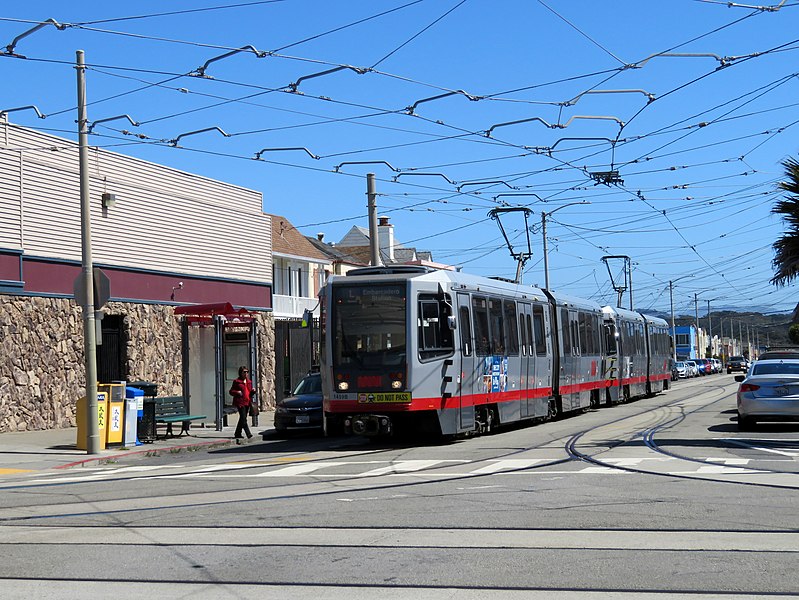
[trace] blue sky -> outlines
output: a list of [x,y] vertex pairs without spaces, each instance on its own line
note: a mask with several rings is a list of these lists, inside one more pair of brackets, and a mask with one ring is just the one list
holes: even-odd
[[[479,275],[513,277],[517,269],[496,223],[487,213],[493,208],[528,207],[532,258],[525,264],[524,283],[544,285],[540,213],[557,213],[547,217],[550,283],[554,290],[616,304],[604,255],[629,255],[636,308],[669,312],[669,281],[673,281],[676,314],[693,314],[695,293],[703,315],[708,306],[786,312],[797,304],[796,284],[781,289],[771,285],[773,244],[785,227],[771,212],[786,157],[799,155],[799,2],[785,1],[775,11],[711,1],[543,0],[251,1],[184,1],[4,3],[0,11],[0,48],[47,18],[68,26],[60,30],[51,24],[20,39],[12,51],[27,58],[0,56],[0,110],[35,104],[48,118],[40,120],[31,109],[10,113],[10,121],[75,139],[75,50],[86,52],[89,120],[95,122],[90,144],[262,191],[265,211],[285,216],[308,236],[324,231],[326,241],[338,241],[354,225],[366,226],[366,172],[376,173],[379,213],[391,218],[399,242],[432,252],[434,259]],[[523,212],[514,211],[501,218],[516,252],[528,249]],[[610,271],[619,279],[620,261],[610,261]],[[139,126],[122,119],[104,120],[128,114]],[[205,77],[190,76],[206,64]]]

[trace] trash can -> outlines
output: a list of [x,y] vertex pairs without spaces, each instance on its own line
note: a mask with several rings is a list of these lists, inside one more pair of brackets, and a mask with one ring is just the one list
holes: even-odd
[[[77,432],[76,447],[81,450],[87,450],[88,448],[88,408],[87,397],[83,396],[77,400]],[[96,416],[98,425],[99,445],[100,450],[105,449],[106,445],[106,429],[108,408],[107,395],[103,392],[98,392],[97,397],[97,414]]]
[[134,387],[139,389],[143,391],[144,396],[156,397],[158,392],[158,387],[156,383],[144,381],[135,381],[131,382],[127,382],[127,387]]
[[155,402],[154,398],[143,397],[143,408],[142,417],[138,422],[137,432],[139,441],[145,443],[150,443],[156,440]]
[[123,444],[124,431],[125,393],[126,386],[125,383],[102,383],[98,385],[98,390],[106,394],[108,404],[108,408],[106,428],[106,446],[119,446]]
[[139,445],[142,443],[138,438],[138,427],[143,414],[143,404],[144,394],[142,390],[137,388],[126,387],[125,393],[126,397],[124,436],[124,446],[129,447]]

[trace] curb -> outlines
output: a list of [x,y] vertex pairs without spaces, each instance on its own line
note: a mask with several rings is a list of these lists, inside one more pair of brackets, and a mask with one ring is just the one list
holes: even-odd
[[52,467],[54,469],[67,469],[80,466],[95,462],[102,462],[131,456],[142,455],[193,448],[200,448],[218,446],[229,446],[234,442],[229,438],[219,438],[201,442],[197,442],[174,446],[166,446],[162,447],[158,446],[140,450],[130,451],[109,455],[100,455]]

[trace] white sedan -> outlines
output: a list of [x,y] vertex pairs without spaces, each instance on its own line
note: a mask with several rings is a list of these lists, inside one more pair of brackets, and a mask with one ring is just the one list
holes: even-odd
[[742,430],[749,430],[759,421],[768,421],[799,420],[799,359],[777,359],[775,360],[761,360],[754,362],[747,375],[741,375],[734,377],[740,384],[737,396],[738,428]]

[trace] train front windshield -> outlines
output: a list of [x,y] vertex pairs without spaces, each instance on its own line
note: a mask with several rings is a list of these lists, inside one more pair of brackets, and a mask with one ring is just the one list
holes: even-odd
[[335,287],[333,292],[332,313],[332,359],[334,367],[361,370],[383,367],[398,367],[405,364],[406,342],[406,321],[407,301],[405,284],[385,284],[381,285],[351,285]]

